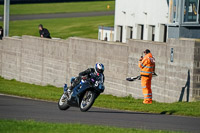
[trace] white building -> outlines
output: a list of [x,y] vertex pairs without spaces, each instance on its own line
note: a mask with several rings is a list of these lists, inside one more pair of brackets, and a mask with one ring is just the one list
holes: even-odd
[[109,41],[114,41],[114,28],[113,27],[109,27],[99,26],[98,36],[98,40]]
[[167,35],[168,12],[169,7],[168,3],[170,3],[166,0],[116,0],[115,7],[115,35],[114,40],[116,41],[123,42],[125,43],[127,39],[139,39],[144,40],[159,41],[163,42],[166,41]]
[[169,38],[200,38],[200,10],[199,6],[200,4],[199,0],[116,0],[115,11],[115,34],[114,41],[124,42],[125,43],[127,39],[137,39],[155,41],[165,42]]
[[[167,38],[200,38],[200,10],[199,6],[200,4],[199,0],[115,0],[115,8],[114,37],[114,41],[126,43],[126,39],[136,39],[153,41],[166,42]],[[101,35],[105,36],[102,32],[105,30],[99,30],[99,36]],[[108,27],[105,31],[110,33]],[[108,41],[112,41],[112,39],[108,39]]]

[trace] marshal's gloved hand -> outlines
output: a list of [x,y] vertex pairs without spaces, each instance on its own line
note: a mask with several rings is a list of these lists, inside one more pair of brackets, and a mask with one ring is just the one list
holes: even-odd
[[143,56],[140,56],[142,57],[138,60],[141,61],[143,60]]

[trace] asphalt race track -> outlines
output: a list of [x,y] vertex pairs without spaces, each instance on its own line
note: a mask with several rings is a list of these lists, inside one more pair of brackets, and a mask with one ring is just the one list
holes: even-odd
[[25,120],[30,119],[38,121],[52,122],[69,123],[77,123],[88,124],[103,125],[120,127],[129,128],[155,129],[164,130],[169,130],[180,131],[193,132],[200,133],[200,118],[188,117],[175,116],[156,114],[145,113],[135,112],[130,112],[113,110],[105,109],[93,108],[88,112],[82,112],[77,108],[71,108],[66,111],[60,111],[57,106],[57,103],[34,100],[22,98],[6,96],[0,94],[0,119],[10,119]]
[[[114,15],[114,11],[102,11],[98,12],[85,12],[69,13],[64,13],[48,14],[41,14],[25,15],[11,15],[10,17],[10,21],[25,20],[43,19],[47,19],[62,18],[67,18],[82,17],[86,17],[101,16]],[[3,18],[3,16],[0,16],[0,22]]]

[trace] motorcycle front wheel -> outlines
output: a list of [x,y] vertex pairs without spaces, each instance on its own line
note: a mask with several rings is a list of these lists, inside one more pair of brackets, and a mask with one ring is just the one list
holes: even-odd
[[59,100],[58,103],[58,108],[61,110],[66,110],[70,108],[70,107],[67,102],[68,98],[69,97],[65,94],[63,94]]
[[89,110],[92,106],[96,98],[97,94],[92,91],[86,91],[84,95],[80,104],[80,110],[83,112],[85,112]]

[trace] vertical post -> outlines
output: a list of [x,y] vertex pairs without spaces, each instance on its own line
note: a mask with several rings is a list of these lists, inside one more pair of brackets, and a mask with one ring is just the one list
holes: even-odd
[[184,14],[184,2],[181,0],[179,0],[179,8],[178,15],[179,13],[178,17],[179,15],[179,19],[178,22],[179,20],[179,25],[182,25]]
[[10,4],[10,0],[4,0],[4,37],[10,36],[9,35],[9,12]]
[[168,12],[169,19],[169,23],[172,23],[173,21],[173,15],[172,17],[173,11],[173,0],[170,0],[169,3],[169,14]]

